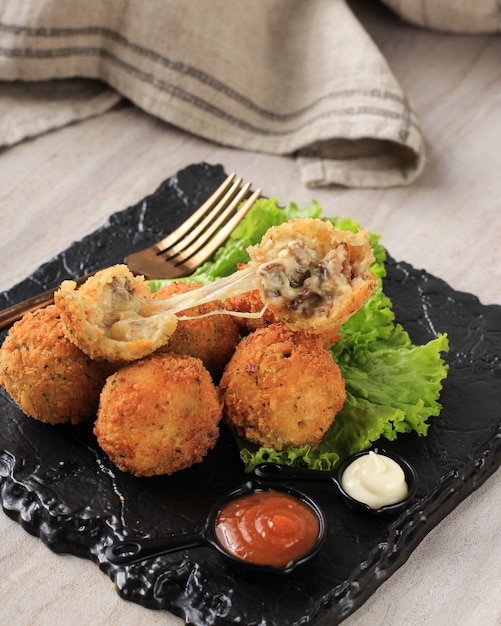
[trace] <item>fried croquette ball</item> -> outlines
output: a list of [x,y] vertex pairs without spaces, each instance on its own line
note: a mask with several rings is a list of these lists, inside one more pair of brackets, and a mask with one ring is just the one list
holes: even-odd
[[12,326],[0,350],[0,368],[3,385],[14,401],[25,414],[48,424],[79,423],[94,417],[98,406],[100,392],[108,375],[112,372],[111,365],[103,361],[93,361],[66,338],[63,326],[55,306],[51,305],[26,314]]
[[257,445],[277,450],[309,444],[314,447],[319,444],[344,403],[346,395],[344,381],[339,368],[330,355],[323,347],[320,338],[300,332],[294,332],[281,325],[271,325],[265,328],[259,329],[242,340],[224,371],[220,384],[224,401],[224,419],[240,436]]
[[[200,358],[213,377],[218,378],[221,374],[224,367],[232,355],[239,339],[238,329],[232,318],[226,314],[210,314],[223,308],[222,302],[213,302],[196,306],[178,313],[178,323],[175,331],[166,344],[160,350],[184,354]],[[165,299],[176,293],[185,293],[202,287],[199,283],[188,281],[174,281],[153,294],[156,299]],[[184,317],[194,317],[190,320]]]
[[144,277],[133,275],[125,265],[117,265],[98,272],[89,278],[78,288],[75,281],[65,280],[53,297],[64,325],[66,334],[71,341],[92,358],[119,362],[136,360],[150,354],[167,342],[177,326],[176,315],[158,314],[151,307],[152,295]]
[[[256,314],[263,310],[264,304],[261,297],[259,288],[251,291],[231,297],[225,300],[224,305],[227,310],[240,313],[247,313]],[[258,329],[279,321],[272,311],[266,309],[261,316],[257,317],[235,316],[234,321],[241,333],[245,335]]]
[[219,435],[218,425],[222,415],[222,403],[219,391],[213,383],[210,375],[200,360],[192,357],[170,353],[157,353],[124,366],[107,379],[102,392],[94,431],[99,445],[120,470],[139,476],[171,474],[199,462],[215,444]]
[[365,303],[375,290],[376,278],[369,268],[375,259],[367,230],[360,229],[357,233],[335,229],[330,221],[309,218],[291,220],[268,229],[259,244],[248,248],[250,258],[248,268],[258,274],[261,280],[261,297],[273,313],[292,329],[313,332],[336,332],[345,321]]

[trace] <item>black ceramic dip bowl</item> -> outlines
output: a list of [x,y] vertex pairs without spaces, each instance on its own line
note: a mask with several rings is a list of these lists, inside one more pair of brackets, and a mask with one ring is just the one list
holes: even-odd
[[283,483],[277,484],[255,480],[249,480],[223,497],[211,510],[205,523],[200,531],[176,534],[153,538],[132,538],[112,544],[106,551],[107,560],[115,564],[128,564],[195,547],[205,546],[217,551],[225,560],[248,574],[287,574],[309,561],[320,551],[326,534],[326,522],[324,513],[315,501],[305,494]]

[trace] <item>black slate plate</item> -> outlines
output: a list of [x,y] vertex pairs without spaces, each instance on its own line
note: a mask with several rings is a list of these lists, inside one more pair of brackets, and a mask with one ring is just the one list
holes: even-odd
[[[0,395],[0,495],[5,512],[56,552],[67,552],[91,559],[115,582],[120,596],[154,609],[167,609],[182,616],[191,624],[270,624],[288,626],[295,624],[337,624],[355,610],[401,565],[428,532],[499,467],[501,460],[501,306],[483,306],[473,295],[457,292],[435,277],[389,258],[385,292],[392,298],[396,315],[416,343],[426,342],[440,332],[447,332],[450,340],[450,371],[442,392],[443,411],[434,419],[426,439],[406,434],[386,448],[403,455],[416,466],[420,482],[414,505],[396,519],[373,519],[350,512],[327,486],[299,486],[316,498],[327,514],[329,533],[322,553],[312,562],[285,579],[264,581],[240,577],[209,548],[198,548],[129,566],[115,566],[106,561],[105,548],[115,539],[141,533],[148,536],[187,531],[202,523],[213,502],[246,479],[232,437],[223,430],[220,441],[203,463],[171,477],[138,479],[118,471],[97,447],[89,424],[76,427],[51,427],[27,418],[15,407],[5,392]],[[223,167],[197,163],[165,181],[157,191],[138,204],[112,216],[101,229],[73,245],[20,284],[0,296],[0,307],[5,307],[62,281],[122,260],[125,253],[149,245],[178,225],[225,176]]]

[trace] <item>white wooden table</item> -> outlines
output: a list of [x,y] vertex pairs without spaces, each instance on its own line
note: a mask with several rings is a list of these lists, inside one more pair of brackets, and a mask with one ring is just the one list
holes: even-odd
[[[219,163],[263,188],[265,194],[304,205],[318,199],[328,215],[347,215],[382,234],[382,242],[394,256],[439,276],[457,289],[475,293],[484,304],[501,303],[501,37],[491,36],[454,36],[425,32],[402,24],[381,7],[354,0],[352,4],[418,110],[428,145],[428,165],[421,179],[411,186],[384,190],[308,189],[301,185],[293,159],[234,150],[208,143],[156,120],[127,104],[106,114],[26,142],[0,153],[0,291],[11,287],[57,253],[101,225],[111,213],[131,205],[156,189],[163,180],[191,162]],[[500,470],[427,536],[410,558],[345,624],[352,626],[383,624],[387,626],[450,625],[493,626],[501,624],[501,474]],[[0,622],[17,626],[47,624],[97,625],[178,624],[181,620],[122,601],[106,576],[92,563],[68,555],[56,555],[5,515],[0,513]]]

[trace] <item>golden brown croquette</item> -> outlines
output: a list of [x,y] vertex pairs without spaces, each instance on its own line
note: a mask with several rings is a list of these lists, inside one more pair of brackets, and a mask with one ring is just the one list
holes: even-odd
[[50,306],[26,314],[12,326],[0,350],[0,368],[3,385],[14,401],[25,414],[43,422],[54,424],[68,423],[75,424],[94,417],[98,406],[99,395],[106,378],[112,371],[110,363],[93,361],[66,338],[63,326],[55,306]]
[[102,392],[94,430],[98,443],[120,470],[139,476],[171,474],[199,462],[215,444],[219,435],[218,425],[222,415],[222,403],[219,391],[214,385],[210,375],[200,360],[193,357],[171,353],[156,353],[121,368],[108,378]]
[[[248,313],[255,314],[260,313],[265,305],[264,304],[258,289],[227,298],[224,304],[227,310],[240,313]],[[246,335],[258,329],[269,325],[273,323],[279,323],[279,319],[267,308],[260,317],[241,317],[235,316],[234,321],[242,335]]]
[[[224,367],[232,355],[239,339],[238,329],[233,319],[228,314],[218,314],[205,317],[198,317],[192,320],[179,319],[176,329],[166,345],[160,350],[183,354],[200,358],[206,367],[215,379],[219,379]],[[165,299],[174,294],[183,293],[200,288],[201,284],[191,281],[174,281],[153,294],[156,299]],[[204,315],[223,308],[222,303],[216,301],[190,308],[180,312],[178,316],[195,316]]]
[[299,332],[293,332],[280,325],[271,325],[253,332],[242,340],[224,371],[220,385],[224,401],[224,419],[242,437],[255,444],[279,450],[309,444],[313,447],[319,444],[345,401],[345,384],[339,368],[330,355],[323,347],[320,338]]
[[342,324],[367,301],[376,288],[377,280],[371,269],[374,258],[369,233],[363,229],[353,232],[335,229],[330,221],[306,218],[294,219],[268,229],[258,245],[248,248],[250,259],[247,267],[261,277],[261,298],[276,316],[291,329],[315,333],[336,333]]

